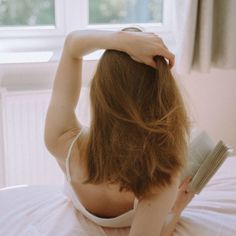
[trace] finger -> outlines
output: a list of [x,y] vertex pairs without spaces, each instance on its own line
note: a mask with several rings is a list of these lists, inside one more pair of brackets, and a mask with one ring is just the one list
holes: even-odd
[[168,50],[168,49],[163,40],[157,33],[153,32],[147,32],[147,34],[154,36],[155,36],[158,41],[158,43],[162,45],[164,48]]
[[186,190],[188,186],[188,182],[183,182],[182,186],[179,188],[179,191],[183,191],[182,192],[186,191]]
[[191,201],[195,195],[195,193],[194,192],[190,192],[186,191],[185,194],[189,202],[190,201]]
[[156,52],[156,55],[160,55],[166,58],[169,62],[170,67],[173,67],[175,62],[175,57],[173,53],[172,53],[168,50],[161,46],[161,47],[158,48]]
[[191,177],[193,176],[190,175],[186,176],[186,178],[187,180],[185,181],[189,181],[193,178]]
[[169,62],[169,66],[172,68],[174,66],[175,62],[175,55],[168,50],[166,57],[167,58]]
[[161,40],[163,39],[159,37],[159,40],[164,48],[168,50],[168,49],[163,40]]
[[171,68],[174,66],[175,62],[175,55],[173,53],[172,56],[170,60],[169,59],[169,64]]
[[163,40],[158,34],[154,34],[156,37],[158,41],[158,44],[165,48],[165,49],[169,51],[168,47],[166,45]]
[[190,176],[186,176],[182,182],[181,183],[179,187],[179,188],[183,188],[182,187],[185,183],[190,181],[192,177]]
[[191,176],[187,176],[182,183],[179,189],[181,190],[179,191],[186,191],[189,183],[192,177]]
[[194,195],[195,193],[191,190],[186,189],[184,192],[184,193],[189,195],[190,196]]

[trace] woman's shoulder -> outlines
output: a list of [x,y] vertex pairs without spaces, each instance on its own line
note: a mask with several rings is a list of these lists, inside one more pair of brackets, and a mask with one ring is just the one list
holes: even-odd
[[50,150],[50,152],[54,157],[65,174],[66,165],[66,161],[69,155],[70,167],[81,165],[82,161],[81,160],[85,150],[85,144],[87,143],[89,132],[89,127],[83,126],[79,127],[81,128],[74,128],[69,130],[59,137],[57,144],[54,146],[53,150]]

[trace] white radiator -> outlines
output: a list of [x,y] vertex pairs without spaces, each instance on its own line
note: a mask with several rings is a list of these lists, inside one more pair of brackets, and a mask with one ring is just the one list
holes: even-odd
[[[1,102],[2,116],[2,126],[3,132],[2,139],[2,153],[3,157],[0,158],[2,173],[4,185],[6,186],[22,184],[61,184],[63,180],[63,174],[55,160],[47,150],[44,143],[44,127],[46,114],[51,94],[51,90],[45,91],[25,91],[9,92],[3,89]],[[81,92],[80,100],[77,112],[78,118],[83,124],[88,125],[89,121],[89,106],[87,94],[87,89],[83,88]]]

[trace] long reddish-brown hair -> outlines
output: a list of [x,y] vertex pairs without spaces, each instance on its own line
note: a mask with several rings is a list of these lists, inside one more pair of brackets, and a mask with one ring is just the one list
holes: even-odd
[[88,177],[85,183],[115,183],[119,184],[121,190],[132,191],[138,198],[149,193],[153,187],[162,187],[170,184],[173,176],[177,175],[185,165],[186,161],[186,140],[188,132],[188,119],[181,95],[167,63],[163,57],[157,56],[155,58],[157,69],[151,67],[133,60],[126,53],[113,50],[106,50],[100,60],[90,88],[91,108],[92,112],[91,123],[87,152],[88,158],[87,165]]

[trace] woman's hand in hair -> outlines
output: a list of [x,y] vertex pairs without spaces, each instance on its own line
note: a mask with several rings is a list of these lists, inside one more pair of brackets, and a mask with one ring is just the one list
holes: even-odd
[[124,40],[123,40],[125,51],[129,54],[131,58],[138,62],[146,64],[153,67],[154,68],[156,68],[156,64],[154,60],[154,57],[158,55],[158,56],[162,56],[168,60],[171,67],[173,66],[175,62],[175,58],[174,54],[170,52],[160,37],[154,33],[140,32],[121,32],[122,35],[123,33]]
[[176,213],[180,215],[181,213],[184,209],[189,203],[191,201],[195,194],[194,192],[189,192],[187,191],[188,185],[190,182],[192,177],[191,176],[187,176],[184,180],[179,187],[178,193],[174,206],[173,206],[171,211],[172,213]]

